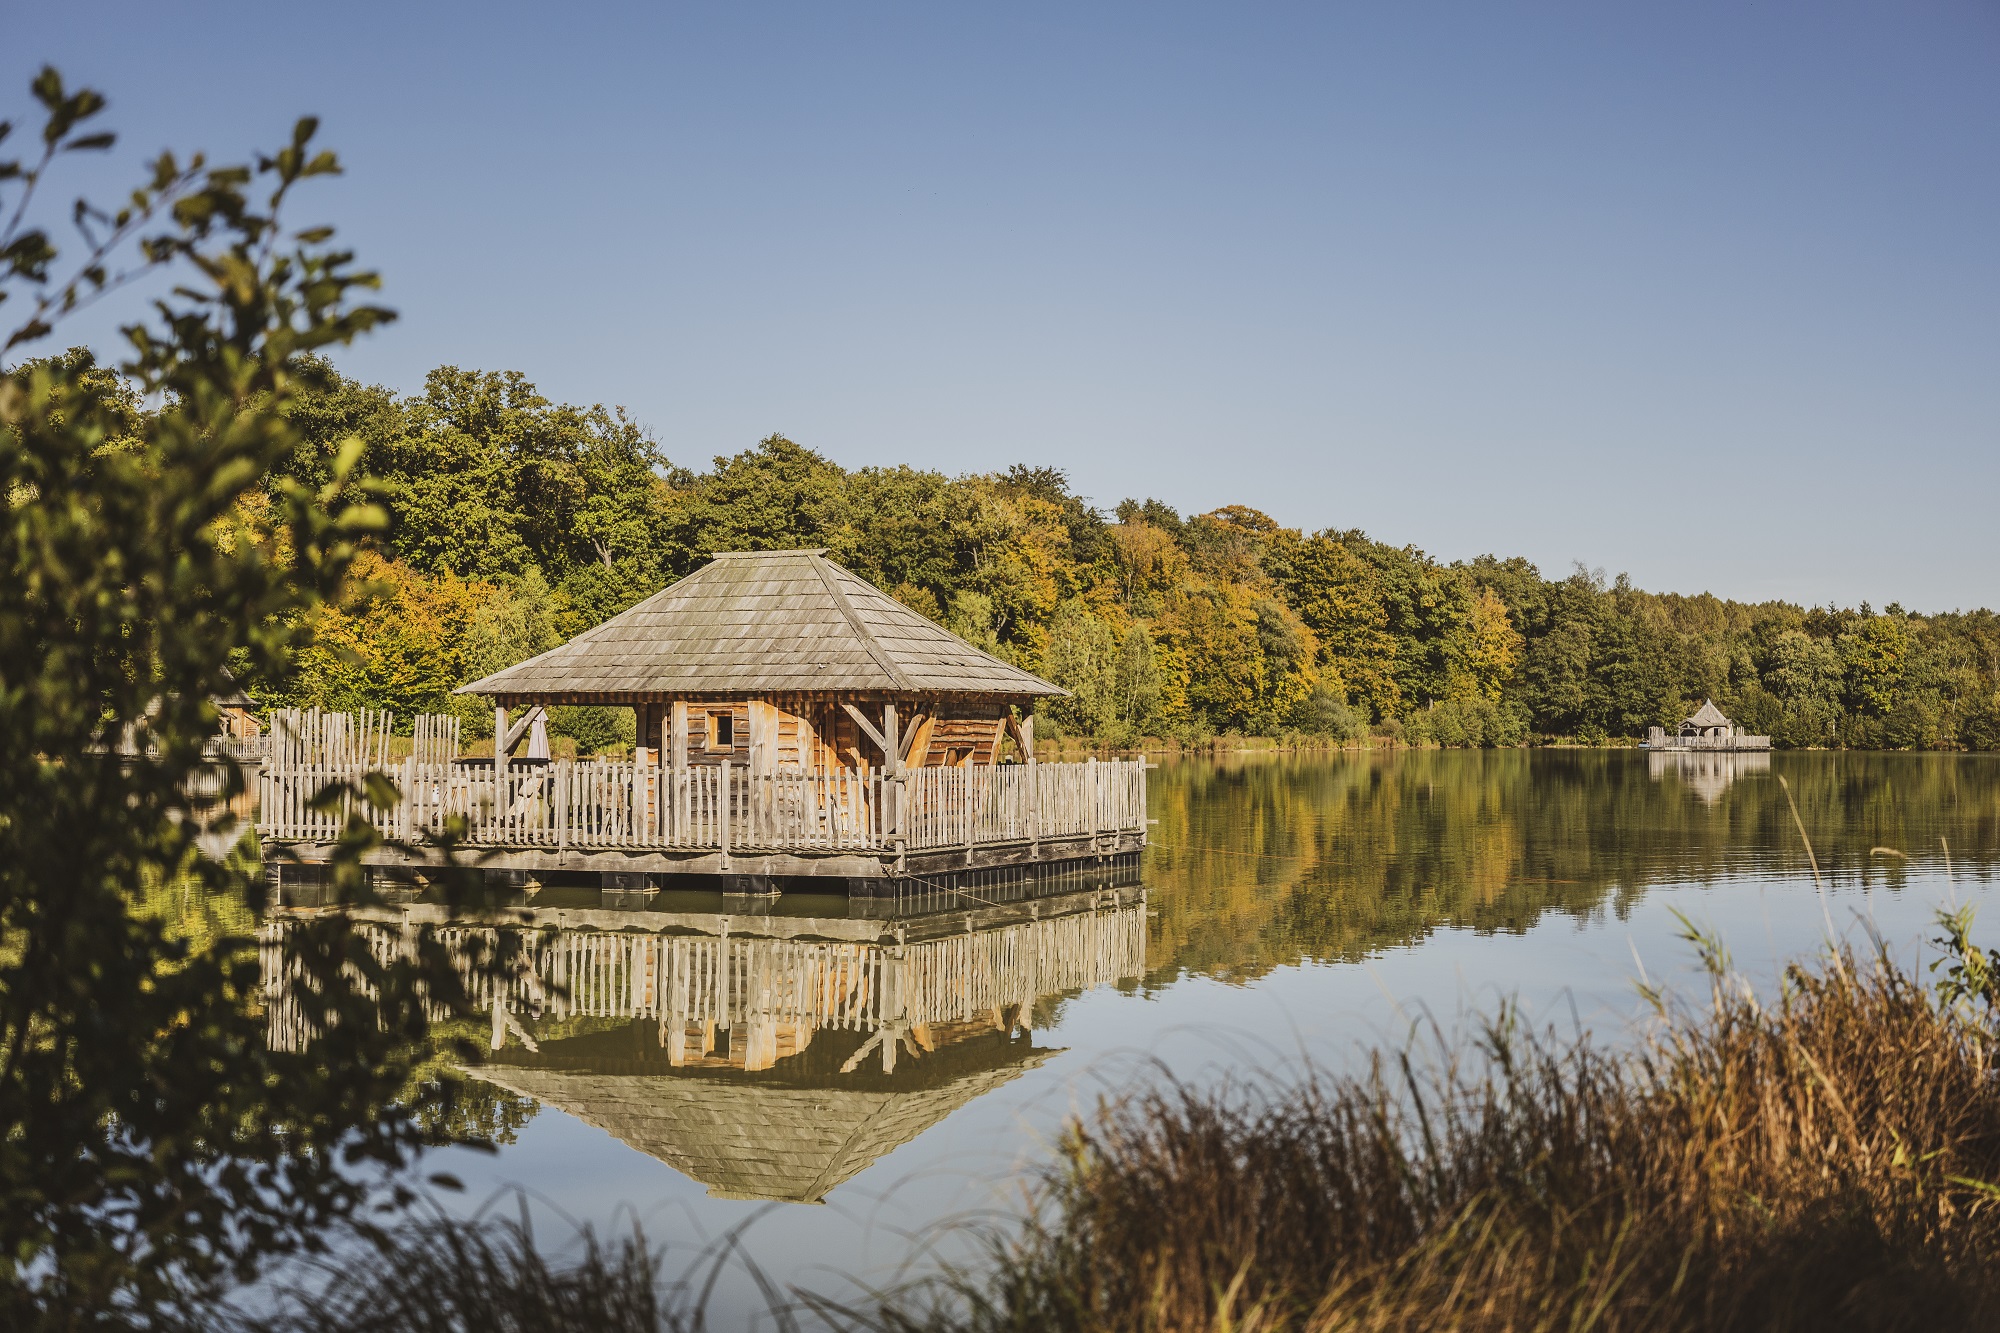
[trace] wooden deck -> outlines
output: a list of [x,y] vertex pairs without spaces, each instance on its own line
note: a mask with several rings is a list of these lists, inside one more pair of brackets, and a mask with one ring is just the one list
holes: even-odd
[[1753,735],[1709,736],[1686,734],[1675,735],[1666,733],[1663,728],[1654,727],[1650,730],[1646,749],[1667,752],[1727,752],[1768,751],[1773,747],[1769,735]]
[[[368,820],[391,845],[370,859],[389,864],[434,864],[436,839],[461,822],[466,843],[494,868],[870,877],[893,873],[1120,855],[1143,847],[1146,829],[1145,760],[910,769],[903,772],[753,773],[728,763],[675,770],[656,764],[600,760],[486,764],[373,755],[299,758],[275,751],[258,778],[258,830],[264,842],[289,845],[303,860],[319,860],[354,814]],[[396,803],[381,809],[359,796],[374,771],[388,775],[398,790]]]

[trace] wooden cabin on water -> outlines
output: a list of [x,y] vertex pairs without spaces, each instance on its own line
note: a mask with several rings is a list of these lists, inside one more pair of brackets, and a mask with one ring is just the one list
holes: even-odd
[[[400,806],[380,822],[388,835],[408,842],[464,817],[488,865],[657,875],[674,873],[865,878],[1134,855],[1145,843],[1144,760],[1038,765],[1034,752],[1033,704],[1063,690],[964,641],[827,559],[823,550],[720,553],[705,567],[561,646],[461,688],[495,704],[496,757],[490,764],[406,762]],[[514,757],[549,706],[610,705],[635,711],[638,743],[632,760],[555,763]],[[277,743],[272,753],[292,756],[267,768],[262,823],[267,839],[303,844],[332,841],[333,818],[310,810],[301,793],[323,773],[313,754]]]
[[1704,700],[1702,707],[1680,723],[1676,733],[1670,736],[1660,727],[1650,727],[1647,743],[1648,749],[1666,751],[1768,751],[1771,747],[1770,736],[1747,734],[1732,721],[1710,700]]
[[718,553],[710,564],[564,645],[460,689],[494,699],[497,734],[518,738],[522,728],[507,723],[510,709],[561,704],[620,705],[635,709],[639,747],[665,755],[671,768],[735,763],[754,773],[812,773],[994,764],[1010,734],[1024,758],[1032,754],[1032,707],[1037,698],[1063,694],[1060,688],[977,649],[824,557],[824,550]]

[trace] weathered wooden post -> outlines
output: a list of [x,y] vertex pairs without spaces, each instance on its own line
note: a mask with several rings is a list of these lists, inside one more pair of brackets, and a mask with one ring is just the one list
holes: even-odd
[[903,872],[906,864],[906,842],[903,829],[903,814],[907,790],[898,712],[894,703],[885,705],[885,738],[887,742],[887,763],[890,782],[884,794],[886,807],[883,813],[883,831],[890,839],[895,850],[897,873]]
[[1085,775],[1085,798],[1088,809],[1090,843],[1093,854],[1099,850],[1100,814],[1100,777],[1095,754],[1086,758]]
[[660,773],[658,797],[658,833],[663,843],[670,842],[673,825],[673,814],[676,767],[673,762],[672,749],[673,732],[671,710],[661,712],[659,723],[659,765]]
[[1041,823],[1037,762],[1034,751],[1034,714],[1030,711],[1021,721],[1020,734],[1026,767],[1026,782],[1031,856],[1038,858]]
[[1150,765],[1143,752],[1140,757],[1136,778],[1136,816],[1141,848],[1149,843],[1150,821],[1148,817],[1147,788],[1147,780],[1146,775]]
[[683,842],[687,836],[689,814],[688,805],[688,748],[689,728],[687,704],[685,700],[676,700],[672,705],[669,721],[670,733],[668,740],[673,774],[674,835]]
[[557,844],[559,852],[566,852],[570,834],[571,804],[570,793],[572,777],[570,761],[559,761],[556,765],[552,791],[556,808],[553,815],[557,828]]
[[731,869],[730,848],[730,832],[732,797],[731,766],[729,759],[724,758],[720,765],[719,830],[720,868],[725,873]]
[[[491,803],[489,807],[489,818],[497,817],[504,811],[505,773],[507,745],[509,737],[509,720],[507,708],[496,704],[495,715],[493,778]],[[494,837],[493,833],[487,833],[488,838]],[[475,840],[479,840],[479,835],[475,832]]]
[[980,775],[984,769],[975,763],[968,761],[958,771],[962,776],[963,783],[964,841],[963,849],[965,866],[969,867],[973,864],[974,850],[978,829],[978,819],[980,795],[977,790]]
[[414,748],[411,756],[405,761],[401,783],[399,809],[393,817],[399,837],[406,842],[411,840],[414,834],[412,803],[417,799],[418,783],[418,761]]

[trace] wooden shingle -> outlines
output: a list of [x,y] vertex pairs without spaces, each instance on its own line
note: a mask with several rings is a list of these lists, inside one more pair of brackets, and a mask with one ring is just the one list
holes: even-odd
[[981,651],[828,559],[822,550],[718,553],[710,564],[555,649],[459,688],[461,693],[525,700],[554,695],[628,697],[840,691],[907,695],[980,694],[1015,698],[1064,694],[1059,687]]
[[833,1087],[795,1088],[732,1080],[714,1080],[485,1065],[467,1071],[504,1089],[555,1106],[702,1183],[714,1197],[812,1203],[883,1156],[950,1116],[952,1112],[1046,1060],[1054,1051],[1036,1050],[1000,1067],[978,1070],[938,1087],[901,1091],[864,1091]]

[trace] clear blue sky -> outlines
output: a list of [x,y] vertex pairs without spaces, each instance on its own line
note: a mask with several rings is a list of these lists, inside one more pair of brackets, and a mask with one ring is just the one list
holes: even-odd
[[2000,602],[2000,13],[1994,4],[1004,4],[86,4],[50,9],[1,0],[0,108],[25,111],[25,80],[43,59],[110,93],[124,162],[164,146],[242,155],[313,111],[350,172],[310,200],[383,275],[402,321],[343,358],[350,373],[409,390],[436,364],[525,371],[551,398],[626,404],[677,461],[698,464],[778,430],[849,465],[904,462],[956,471],[1055,463],[1100,504],[1153,494],[1186,511],[1244,502],[1304,528],[1352,526],[1450,558],[1521,553],[1557,574],[1579,559],[1655,588],[1936,608]]

